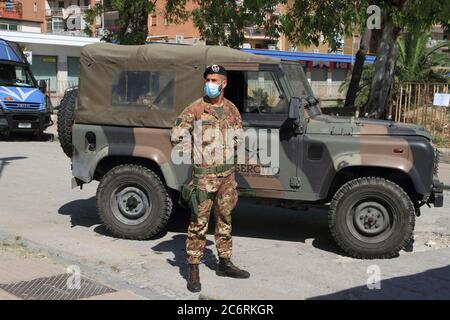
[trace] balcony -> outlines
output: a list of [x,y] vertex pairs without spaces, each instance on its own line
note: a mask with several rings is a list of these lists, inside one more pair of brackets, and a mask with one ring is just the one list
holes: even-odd
[[247,39],[270,39],[270,38],[266,36],[265,30],[260,28],[254,27],[244,27],[244,38]]
[[66,8],[54,7],[53,7],[49,9],[46,9],[46,16],[49,17],[55,16],[66,17],[70,15],[76,15],[83,14],[88,10],[91,8],[88,6],[70,6]]
[[0,18],[11,19],[22,19],[23,17],[23,10],[22,3],[10,3],[0,2]]

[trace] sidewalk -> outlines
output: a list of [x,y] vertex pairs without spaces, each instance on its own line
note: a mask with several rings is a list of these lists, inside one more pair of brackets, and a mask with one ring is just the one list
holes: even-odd
[[74,271],[77,266],[68,267],[54,261],[45,255],[28,251],[25,245],[18,242],[0,242],[0,300],[76,300],[80,299],[87,300],[142,300],[146,298],[137,295],[129,291],[119,291],[83,276],[78,277]]

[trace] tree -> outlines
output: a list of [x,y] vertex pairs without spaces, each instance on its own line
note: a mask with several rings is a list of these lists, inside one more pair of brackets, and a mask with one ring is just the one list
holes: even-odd
[[[374,65],[364,65],[363,70],[359,79],[354,95],[354,101],[351,106],[357,108],[360,112],[364,112],[367,104],[370,93],[370,86],[372,81],[374,70]],[[351,75],[344,80],[341,85],[339,89],[340,92],[348,92],[352,81],[354,81],[354,75]]]
[[[240,1],[218,0],[191,0],[197,3],[198,7],[191,12],[186,10],[187,0],[166,0],[165,5],[165,17],[170,22],[181,23],[192,17],[193,21],[201,36],[208,44],[221,45],[237,48],[241,46],[244,40],[245,27],[264,28],[267,37],[279,38],[278,18],[274,14],[277,4],[286,3],[287,0],[246,0]],[[109,6],[99,4],[87,12],[85,19],[91,27],[96,17],[107,11],[119,11],[119,21],[120,31],[109,34],[104,40],[118,42],[122,44],[144,44],[148,33],[148,14],[154,12],[157,1],[137,0],[109,0]],[[87,34],[92,35],[89,26],[84,30]]]
[[[366,11],[370,5],[377,5],[382,11],[382,30],[377,52],[377,59],[374,66],[374,75],[370,88],[370,94],[368,106],[371,114],[375,117],[383,117],[386,109],[390,90],[392,86],[397,55],[397,39],[402,30],[413,32],[427,30],[435,23],[448,24],[448,14],[450,10],[450,2],[437,0],[374,0],[370,1],[360,0],[351,1],[339,0],[296,0],[291,3],[291,7],[283,20],[283,30],[294,44],[301,43],[305,45],[313,44],[318,45],[321,34],[324,42],[328,42],[333,50],[336,46],[338,38],[344,34],[351,34],[355,31],[362,31],[368,17]],[[357,77],[351,86],[356,89],[358,81],[357,76],[361,74],[364,52],[360,53],[352,75]],[[350,88],[348,94],[353,96],[354,90]],[[353,101],[350,95],[348,105]],[[364,45],[361,50],[366,50]]]
[[208,44],[221,45],[237,48],[243,45],[245,29],[247,27],[260,29],[264,29],[267,37],[279,38],[278,16],[274,15],[276,9],[276,5],[286,3],[286,1],[272,0],[247,0],[239,1],[217,0],[196,0],[198,8],[194,9],[192,13],[193,21],[202,37]]
[[375,118],[383,118],[386,116],[390,90],[393,84],[398,54],[398,50],[397,39],[402,31],[406,31],[415,34],[430,29],[433,24],[440,23],[444,25],[448,25],[448,14],[450,11],[450,5],[449,1],[431,0],[392,0],[388,1],[381,1],[377,4],[381,7],[383,13],[382,34],[377,53],[377,58],[374,68],[374,75],[372,80],[368,107],[369,113]]
[[148,15],[155,10],[156,1],[142,0],[110,0],[104,2],[104,4],[99,3],[93,8],[89,10],[85,13],[85,18],[87,25],[84,31],[88,35],[92,36],[91,28],[94,23],[96,17],[101,15],[108,11],[119,11],[118,30],[119,31],[108,33],[104,36],[103,40],[110,42],[117,42],[126,45],[136,45],[145,43],[148,35]]
[[294,45],[314,45],[318,46],[321,40],[328,43],[333,51],[340,47],[342,36],[352,36],[356,32],[363,32],[352,73],[351,83],[347,83],[347,96],[345,102],[346,107],[355,105],[355,101],[363,71],[364,64],[371,37],[371,30],[365,29],[367,16],[366,9],[369,5],[368,1],[362,0],[356,1],[336,0],[338,1],[318,0],[297,0],[289,2],[289,9],[286,14],[282,19],[282,30]]
[[[442,41],[431,47],[426,47],[431,35],[428,31],[418,33],[402,33],[397,41],[398,51],[399,52],[394,75],[395,82],[444,82],[449,81],[446,68],[450,65],[450,56],[448,53],[440,52],[439,49],[450,46],[450,41]],[[355,102],[355,106],[362,110],[369,111],[367,107],[370,92],[370,88],[374,74],[374,65],[365,65],[362,77],[359,83]],[[348,89],[350,81],[354,79],[349,77],[341,84],[340,91],[342,92]],[[393,96],[398,92],[392,92]]]

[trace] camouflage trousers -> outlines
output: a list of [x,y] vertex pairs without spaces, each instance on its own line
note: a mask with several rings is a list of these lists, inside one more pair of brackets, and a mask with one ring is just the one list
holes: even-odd
[[235,177],[234,172],[226,176],[220,177],[213,175],[203,175],[199,177],[199,188],[212,193],[213,197],[199,203],[197,214],[191,213],[191,221],[188,230],[188,235],[186,243],[187,261],[190,264],[199,264],[204,252],[206,241],[206,234],[208,227],[211,209],[213,209],[215,217],[215,242],[219,257],[227,258],[231,257],[232,251],[232,238],[231,233],[232,229],[231,222],[231,211],[236,205],[238,198],[236,187]]

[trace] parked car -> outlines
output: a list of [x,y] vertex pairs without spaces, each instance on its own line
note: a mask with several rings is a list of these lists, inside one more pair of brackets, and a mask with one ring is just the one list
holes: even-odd
[[16,43],[0,39],[0,132],[7,136],[12,132],[30,132],[35,134],[40,138],[45,130],[53,124],[51,117],[53,109],[49,96],[46,94],[47,86],[45,81],[37,82],[32,73],[28,62],[18,44]]

